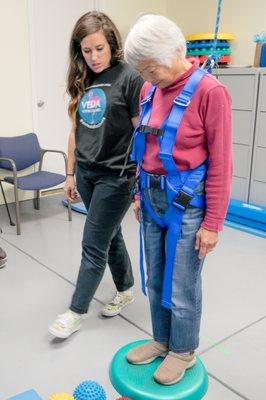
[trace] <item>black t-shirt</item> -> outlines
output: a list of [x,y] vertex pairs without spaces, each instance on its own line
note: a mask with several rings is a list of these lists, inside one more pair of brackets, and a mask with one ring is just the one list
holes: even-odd
[[[115,171],[119,172],[123,167],[127,150],[133,133],[133,127],[131,119],[139,114],[139,95],[143,82],[139,74],[127,64],[123,62],[119,62],[115,65],[110,67],[99,74],[94,74],[80,101],[77,113],[77,126],[75,139],[76,143],[75,157],[78,162],[86,163],[89,168],[98,168],[109,171]],[[130,172],[134,172],[134,164],[128,162],[124,171]]]

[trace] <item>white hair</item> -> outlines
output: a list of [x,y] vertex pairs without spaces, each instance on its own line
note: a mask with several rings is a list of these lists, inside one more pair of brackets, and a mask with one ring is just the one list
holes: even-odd
[[167,67],[171,67],[172,59],[178,55],[185,58],[186,50],[186,41],[183,34],[178,26],[171,20],[161,15],[148,14],[139,18],[135,25],[131,29],[126,39],[124,52],[125,56],[125,60],[135,68],[137,67],[140,62],[149,59],[155,60],[159,64]]

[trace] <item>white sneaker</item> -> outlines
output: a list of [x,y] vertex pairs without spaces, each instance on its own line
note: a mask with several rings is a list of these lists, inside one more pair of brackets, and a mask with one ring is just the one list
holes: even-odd
[[74,312],[70,310],[69,310],[63,314],[59,315],[58,316],[56,320],[50,325],[48,329],[51,334],[59,338],[63,339],[67,338],[72,334],[80,329],[82,324],[83,316]]
[[117,293],[113,299],[113,300],[106,304],[102,309],[102,315],[108,317],[112,317],[117,315],[121,312],[123,308],[134,301],[134,298],[132,293],[127,291],[126,293],[124,292],[117,292]]

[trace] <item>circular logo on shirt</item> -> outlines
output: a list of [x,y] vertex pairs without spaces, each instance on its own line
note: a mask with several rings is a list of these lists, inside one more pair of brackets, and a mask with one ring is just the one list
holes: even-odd
[[103,90],[99,88],[93,88],[86,92],[82,97],[79,106],[78,111],[81,118],[81,123],[82,123],[90,128],[96,128],[102,125],[105,119],[104,116],[106,109],[107,100],[106,102],[106,96]]

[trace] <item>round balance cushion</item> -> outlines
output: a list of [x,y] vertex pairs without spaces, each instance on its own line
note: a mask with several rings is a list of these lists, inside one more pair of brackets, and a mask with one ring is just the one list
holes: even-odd
[[135,347],[147,342],[147,340],[142,340],[130,343],[121,348],[115,355],[111,363],[109,372],[111,383],[120,395],[125,396],[133,400],[199,400],[206,394],[208,386],[208,377],[204,366],[198,356],[196,365],[190,369],[186,371],[184,378],[176,384],[169,386],[164,386],[155,382],[153,378],[153,374],[162,360],[162,358],[158,358],[149,364],[143,365],[133,365],[127,362],[125,357],[128,352]]

